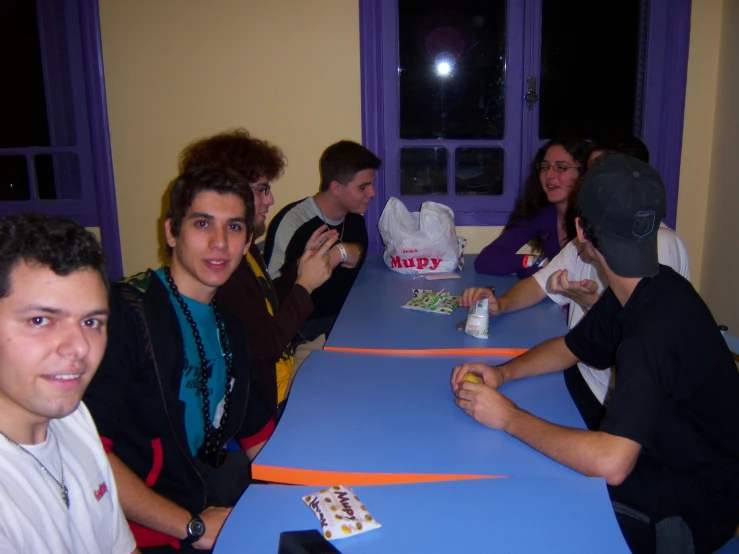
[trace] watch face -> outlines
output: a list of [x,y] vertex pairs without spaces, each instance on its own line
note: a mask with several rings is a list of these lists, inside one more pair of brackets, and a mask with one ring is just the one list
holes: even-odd
[[188,531],[191,536],[196,537],[200,537],[204,534],[205,530],[205,526],[203,522],[200,518],[193,518],[188,525]]

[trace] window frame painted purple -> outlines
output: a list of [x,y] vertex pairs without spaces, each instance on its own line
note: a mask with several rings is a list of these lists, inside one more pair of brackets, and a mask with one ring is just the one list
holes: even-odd
[[[646,48],[647,65],[645,75],[642,138],[650,150],[653,165],[660,171],[667,189],[668,211],[665,223],[674,228],[677,208],[690,31],[691,0],[651,0]],[[397,0],[359,0],[361,82],[362,100],[362,137],[364,145],[385,160],[390,156],[397,156],[400,145],[409,141],[385,139],[388,122],[392,123],[397,111],[397,70],[394,75],[390,64],[383,64],[383,46],[397,42],[397,31],[393,25]],[[507,44],[525,40],[523,60],[507,59],[507,101],[522,104],[524,76],[538,66],[537,43],[532,32],[525,33],[526,28],[541,28],[541,1],[529,2],[509,2],[507,11],[508,31]],[[471,198],[411,196],[413,205],[431,199],[447,203],[455,212],[457,225],[504,225],[518,190],[500,197],[488,197],[492,209],[484,212],[470,209]],[[525,120],[517,123],[506,121],[507,137],[502,141],[474,141],[477,146],[496,145],[505,142],[510,146],[520,139],[521,148],[515,151],[506,150],[505,167],[521,167],[522,174],[538,145],[536,140],[526,134],[526,129],[533,129],[528,118],[538,118],[538,108],[522,111]],[[368,224],[370,252],[382,252],[383,245],[377,229],[377,222],[391,189],[387,184],[385,164],[377,174],[376,196],[365,215]],[[449,146],[470,145],[470,141],[420,141],[414,141],[414,146]],[[513,51],[507,47],[507,55]]]
[[[0,202],[0,215],[23,212],[33,212],[72,218],[87,227],[100,228],[101,241],[108,256],[108,271],[112,279],[119,279],[123,273],[111,149],[104,76],[98,0],[65,0],[62,4],[69,44],[72,106],[76,132],[75,144],[68,146],[13,148],[0,149],[1,155],[21,155],[26,157],[29,177],[34,174],[33,155],[71,152],[77,156],[80,165],[82,195],[78,200],[41,200],[37,198],[35,182],[29,183],[33,199],[26,201]],[[52,3],[38,2],[39,18],[47,27],[48,36],[41,36],[42,58],[44,49],[52,46],[46,43],[54,32],[54,17],[48,10]],[[60,74],[52,64],[44,64],[47,98],[60,84]],[[50,119],[63,116],[59,110],[51,110]]]

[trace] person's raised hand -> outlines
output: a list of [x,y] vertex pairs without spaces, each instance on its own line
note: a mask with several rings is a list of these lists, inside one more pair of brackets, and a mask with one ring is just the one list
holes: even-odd
[[579,281],[572,281],[568,280],[568,270],[556,270],[549,278],[547,284],[548,291],[555,294],[561,294],[569,298],[587,310],[591,308],[599,298],[598,291],[598,283],[592,280],[586,279]]
[[334,230],[330,230],[326,224],[323,224],[314,231],[306,244],[304,251],[313,250],[318,250],[330,236],[334,236],[338,238],[338,231]]
[[337,240],[339,238],[335,235],[329,235],[323,244],[318,250],[306,249],[300,259],[298,265],[296,283],[302,286],[310,293],[327,281],[331,276],[333,269],[332,261],[329,253]]

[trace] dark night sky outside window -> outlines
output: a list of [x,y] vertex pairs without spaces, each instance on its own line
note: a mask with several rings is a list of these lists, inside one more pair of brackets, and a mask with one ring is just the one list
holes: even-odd
[[635,112],[635,98],[643,98],[643,92],[636,89],[639,60],[640,0],[542,0],[542,24],[539,123],[539,138],[544,139],[565,135],[591,138],[608,135],[629,135],[633,132]]
[[[505,1],[465,0],[452,3],[442,0],[399,0],[399,69],[400,137],[404,139],[500,139],[504,132],[505,44]],[[439,73],[437,64],[449,62],[451,72],[446,76]]]

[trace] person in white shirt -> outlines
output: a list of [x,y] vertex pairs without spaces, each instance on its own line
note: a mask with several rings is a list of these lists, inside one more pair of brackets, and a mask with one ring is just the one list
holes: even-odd
[[[481,298],[489,298],[489,315],[494,316],[523,309],[538,303],[548,296],[564,310],[570,330],[575,327],[600,296],[607,284],[595,260],[590,260],[576,239],[569,243],[550,261],[535,274],[518,282],[502,296],[496,299],[488,288],[472,288],[465,290],[459,301],[460,306],[468,306]],[[580,401],[577,405],[586,421],[599,420],[605,412],[609,393],[613,387],[613,373],[611,369],[603,370],[595,369],[580,361],[576,366],[564,372],[568,389],[579,388],[579,394],[572,394],[573,398],[591,400],[582,385],[586,385],[595,401]],[[678,235],[671,229],[661,223],[657,236],[659,263],[669,266],[690,281],[689,259],[685,246]],[[625,153],[648,163],[649,153],[643,143],[634,136],[622,141],[604,141],[595,145],[588,160],[588,168],[599,157],[613,153]]]
[[74,221],[32,214],[0,216],[0,553],[129,553],[138,551],[119,504],[116,485],[96,428],[81,399],[102,358],[107,340],[108,301],[105,256],[95,237]]

